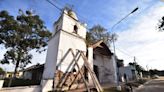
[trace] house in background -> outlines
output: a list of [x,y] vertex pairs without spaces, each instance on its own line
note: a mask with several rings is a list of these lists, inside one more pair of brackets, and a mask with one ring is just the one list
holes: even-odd
[[[35,64],[37,65],[33,65],[25,69],[21,70],[18,71],[16,75],[16,78],[22,79],[37,80],[41,80],[42,75],[44,67],[44,64]],[[14,73],[15,72],[6,72],[5,74],[5,78],[9,78],[13,77]]]
[[120,67],[119,70],[119,77],[122,82],[125,82],[125,80],[130,81],[138,79],[137,78],[137,72],[135,68],[136,67],[130,66],[126,66],[124,67]]
[[0,79],[3,79],[5,76],[5,71],[1,71],[0,74]]
[[108,47],[103,41],[98,41],[98,42],[88,48],[93,48],[93,53],[90,54],[93,54],[93,69],[100,83],[100,84],[104,84],[108,83],[111,84],[115,84],[116,82],[116,63],[114,61],[114,57],[113,59],[114,55],[113,54]]
[[44,67],[44,64],[38,64],[34,65],[23,70],[23,79],[35,80],[39,80],[40,81],[41,80]]
[[[93,53],[91,53],[93,57],[91,58],[93,58],[93,62],[91,66],[93,66],[93,69],[100,83],[103,84],[109,83],[110,84],[115,84],[116,82],[116,74],[115,63],[113,59],[113,54],[108,47],[103,41],[100,41],[96,43],[89,47],[93,49]],[[23,77],[24,79],[35,80],[41,80],[43,72],[44,66],[44,64],[36,64],[38,65],[34,65],[23,70]],[[58,72],[59,70],[57,70],[57,74],[56,76],[60,75],[61,77],[62,73],[60,70],[60,73]],[[88,50],[87,54],[88,56],[90,52]],[[89,76],[85,75],[86,78]],[[57,79],[56,81],[58,81]]]
[[[10,78],[14,76],[14,72],[6,72],[4,76],[4,78]],[[16,78],[23,78],[23,71],[21,70],[16,73]]]

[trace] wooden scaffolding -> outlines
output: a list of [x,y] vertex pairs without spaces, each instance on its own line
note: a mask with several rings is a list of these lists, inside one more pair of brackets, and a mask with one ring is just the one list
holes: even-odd
[[[87,92],[90,92],[93,88],[97,90],[97,92],[102,92],[103,90],[95,74],[95,73],[91,67],[91,66],[88,61],[88,60],[83,51],[78,50],[75,54],[71,48],[70,48],[63,57],[57,65],[56,68],[57,66],[57,71],[59,67],[63,62],[70,52],[73,57],[72,61],[70,63],[66,69],[65,73],[61,74],[59,80],[58,78],[58,82],[55,78],[57,77],[54,77],[53,88],[56,91],[68,91],[72,90],[71,88],[75,82],[78,78],[81,78],[83,82],[81,83],[84,83],[84,86]],[[89,83],[86,79],[84,75],[85,71],[83,70],[86,69],[92,80],[93,84],[92,88],[91,86],[90,88]],[[71,75],[69,71],[69,70],[72,71],[76,68],[75,67],[78,69],[75,76],[74,74],[71,80],[69,80],[69,84],[68,82],[67,87],[64,87],[64,85],[67,81]],[[82,58],[82,59],[84,62],[82,66],[80,68],[80,64],[79,66],[78,62],[81,56]],[[78,85],[79,84],[75,85],[78,86]]]

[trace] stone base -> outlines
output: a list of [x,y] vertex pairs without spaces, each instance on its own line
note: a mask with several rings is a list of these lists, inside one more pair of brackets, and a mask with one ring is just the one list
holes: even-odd
[[119,91],[121,91],[122,90],[120,85],[115,88]]
[[41,82],[41,88],[42,92],[46,92],[54,90],[53,89],[53,79],[45,79],[47,80],[43,79]]
[[0,80],[0,89],[3,87],[4,81],[5,80]]

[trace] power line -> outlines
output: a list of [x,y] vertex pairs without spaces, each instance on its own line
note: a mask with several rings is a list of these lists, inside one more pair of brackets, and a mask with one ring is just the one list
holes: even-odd
[[[62,9],[60,8],[52,2],[49,0],[45,0],[52,5],[60,11],[62,12]],[[84,19],[84,21],[82,20],[84,22],[88,21],[89,23],[89,20],[82,16],[77,13],[76,14],[79,18]],[[62,7],[62,5],[58,3],[58,5],[61,5]],[[64,12],[67,16],[69,14],[67,14]],[[88,30],[89,30],[89,28],[85,28]]]
[[117,50],[125,55],[127,55],[129,57],[134,59],[134,61],[138,63],[138,61],[141,62],[141,61],[138,57],[134,56],[133,56],[122,50],[118,48],[116,48]]
[[[62,12],[62,9],[60,8],[52,2],[49,0],[45,0],[52,5],[60,11]],[[117,50],[128,56],[132,58],[133,57],[134,59],[134,56],[132,56],[129,54],[123,51],[118,48],[117,49]],[[88,20],[77,13],[78,16],[86,20],[87,22]],[[64,12],[67,16],[68,14]],[[89,30],[89,28],[85,28],[88,30]]]
[[[51,1],[47,0],[47,2],[48,2],[55,7],[62,12],[62,9],[57,6],[53,3]],[[134,57],[130,55],[121,50],[117,48],[117,50],[118,50],[126,55],[130,57]],[[76,15],[81,16],[79,14]],[[88,28],[87,28],[88,30],[90,29]],[[66,14],[66,13],[65,12],[65,14]]]
[[125,52],[117,47],[116,48],[117,50],[125,55],[129,56],[129,57],[133,58],[135,57]]
[[122,50],[118,48],[116,48],[118,51],[127,56],[136,60],[133,61],[140,61],[140,59],[139,59],[135,56],[133,56]]
[[61,11],[63,10],[57,6],[49,0],[45,0],[48,2],[56,8]]

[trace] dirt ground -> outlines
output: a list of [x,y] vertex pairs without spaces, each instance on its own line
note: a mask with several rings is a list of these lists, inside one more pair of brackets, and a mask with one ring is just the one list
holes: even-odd
[[159,79],[155,79],[147,83],[143,86],[139,88],[136,90],[134,91],[137,92],[164,92],[164,77],[160,77]]

